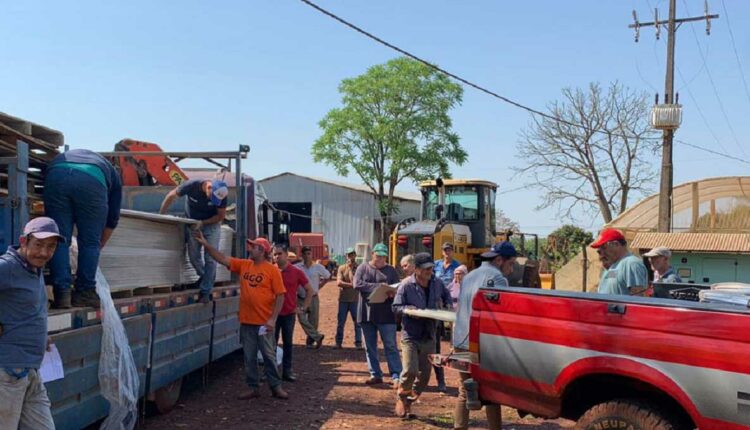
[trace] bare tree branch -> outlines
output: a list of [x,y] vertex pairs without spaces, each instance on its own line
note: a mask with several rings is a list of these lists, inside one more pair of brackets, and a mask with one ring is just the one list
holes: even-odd
[[646,95],[635,92],[614,81],[605,91],[598,83],[591,83],[586,90],[566,88],[562,90],[562,99],[548,104],[548,112],[557,119],[532,117],[528,127],[521,131],[517,148],[519,156],[526,163],[514,169],[518,175],[523,175],[531,179],[530,185],[540,189],[544,192],[539,208],[557,207],[558,214],[573,220],[576,210],[597,212],[604,222],[608,222],[625,210],[634,194],[643,194],[650,191],[657,175],[651,159],[659,145],[646,143],[657,134],[648,125],[649,106]]

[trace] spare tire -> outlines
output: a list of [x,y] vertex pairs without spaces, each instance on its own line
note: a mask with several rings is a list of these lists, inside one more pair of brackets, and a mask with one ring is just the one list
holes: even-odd
[[578,420],[575,429],[580,430],[595,430],[616,429],[639,430],[685,430],[677,425],[675,420],[663,412],[657,409],[634,400],[624,399],[610,401],[598,404],[591,408]]

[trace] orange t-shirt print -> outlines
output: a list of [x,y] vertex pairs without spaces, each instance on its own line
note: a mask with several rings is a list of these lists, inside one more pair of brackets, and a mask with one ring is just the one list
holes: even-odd
[[240,275],[240,294],[239,319],[242,324],[263,325],[271,318],[277,296],[285,294],[285,290],[280,271],[276,267],[267,262],[256,264],[251,260],[230,258],[229,270]]

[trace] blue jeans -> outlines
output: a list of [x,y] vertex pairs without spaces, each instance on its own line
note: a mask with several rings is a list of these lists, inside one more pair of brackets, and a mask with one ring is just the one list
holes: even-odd
[[282,374],[287,376],[291,375],[292,371],[293,339],[293,335],[296,319],[296,314],[293,313],[288,315],[279,315],[277,318],[275,330],[275,340],[278,345],[279,336],[281,335],[283,345]]
[[44,202],[46,215],[56,221],[61,234],[66,239],[65,243],[59,243],[49,264],[53,287],[56,292],[70,290],[72,280],[69,251],[74,224],[77,229],[78,263],[75,285],[77,291],[94,290],[96,285],[95,277],[100,255],[102,233],[105,227],[108,213],[108,194],[107,187],[89,174],[71,168],[57,167],[48,170],[45,182]]
[[398,379],[402,371],[402,366],[396,342],[396,324],[377,324],[369,322],[362,322],[361,326],[365,341],[366,356],[369,370],[371,377],[380,378],[383,376],[380,365],[377,348],[377,335],[379,331],[384,350],[389,372],[393,379]]
[[258,351],[260,351],[264,361],[264,368],[266,377],[270,387],[274,388],[281,385],[281,381],[276,363],[276,348],[274,342],[274,334],[269,332],[261,336],[259,330],[261,326],[257,325],[242,324],[240,330],[241,343],[243,348],[245,369],[246,371],[246,383],[252,389],[257,389],[259,385],[258,362]]
[[[193,235],[193,229],[188,226],[186,230],[186,237],[189,259],[191,263],[200,277],[199,282],[199,287],[201,294],[209,294],[214,286],[217,263],[207,252],[204,252],[203,246],[197,241]],[[217,249],[219,249],[221,222],[202,226],[201,230],[205,238],[211,246]]]
[[355,335],[355,345],[362,345],[362,339],[361,328],[357,321],[357,302],[339,302],[338,306],[337,323],[337,329],[335,339],[337,345],[342,345],[347,315],[350,315],[354,325]]

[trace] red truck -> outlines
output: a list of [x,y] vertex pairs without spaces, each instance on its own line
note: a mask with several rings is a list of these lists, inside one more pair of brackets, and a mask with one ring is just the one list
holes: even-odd
[[474,299],[470,323],[470,352],[442,358],[452,366],[470,372],[472,381],[466,385],[478,399],[470,408],[477,409],[484,403],[497,403],[518,409],[522,416],[527,413],[546,418],[565,418],[576,421],[579,429],[702,429],[750,429],[750,311],[737,307],[665,299],[508,288],[479,290]]

